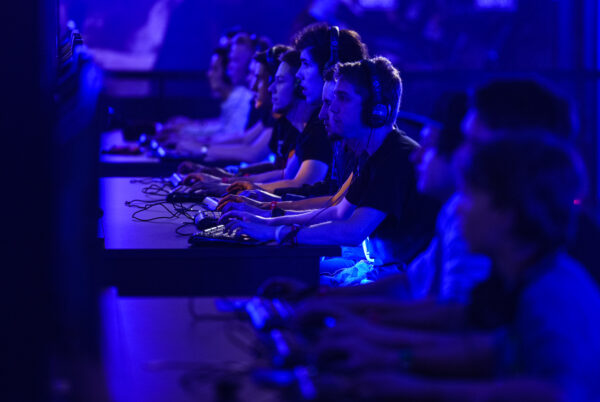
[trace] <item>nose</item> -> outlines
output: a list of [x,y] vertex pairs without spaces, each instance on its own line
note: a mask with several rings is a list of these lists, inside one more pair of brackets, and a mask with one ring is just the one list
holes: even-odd
[[318,118],[321,120],[326,120],[328,108],[325,103],[323,103],[319,112]]
[[335,99],[333,100],[332,100],[328,108],[328,112],[335,114],[339,113],[339,108]]

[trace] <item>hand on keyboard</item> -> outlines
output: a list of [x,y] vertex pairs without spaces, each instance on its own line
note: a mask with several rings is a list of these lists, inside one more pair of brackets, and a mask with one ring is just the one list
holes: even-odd
[[222,222],[226,220],[241,220],[243,221],[257,223],[265,225],[267,224],[267,220],[264,218],[248,212],[235,210],[222,214],[220,221]]
[[[275,240],[275,233],[276,227],[264,224],[237,219],[233,219],[225,224],[225,230],[230,233],[236,233],[242,235],[247,235],[256,240],[261,241],[268,241]],[[228,218],[226,214],[221,217],[221,221]],[[234,213],[232,212],[228,214]]]

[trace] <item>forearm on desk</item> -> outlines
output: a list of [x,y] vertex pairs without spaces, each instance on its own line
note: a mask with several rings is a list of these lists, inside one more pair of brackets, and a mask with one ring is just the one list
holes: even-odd
[[296,211],[309,210],[326,207],[327,202],[332,198],[328,196],[322,196],[320,197],[309,198],[305,199],[296,201],[284,201],[276,203],[278,207],[286,211]]
[[275,170],[258,174],[240,178],[240,180],[246,180],[250,181],[254,183],[260,183],[278,180],[283,177],[284,171],[280,169]]
[[268,183],[262,183],[260,186],[266,191],[273,193],[276,189],[283,188],[293,188],[300,187],[305,184],[313,184],[325,178],[328,168],[327,164],[314,160],[307,160],[302,163],[293,179],[281,180]]
[[262,141],[263,137],[262,135],[256,143],[248,144],[242,144],[220,145],[210,146],[207,153],[206,158],[207,161],[212,161],[223,160],[245,162],[254,163],[265,159],[269,153],[268,142],[270,136],[265,136],[267,141]]

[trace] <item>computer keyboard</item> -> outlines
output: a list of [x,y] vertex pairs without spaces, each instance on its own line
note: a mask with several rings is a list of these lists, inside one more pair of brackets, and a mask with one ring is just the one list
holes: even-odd
[[235,230],[231,233],[225,231],[225,225],[218,225],[197,232],[189,238],[189,244],[205,244],[208,242],[227,243],[234,244],[255,244],[258,242],[245,234],[239,234],[239,230]]

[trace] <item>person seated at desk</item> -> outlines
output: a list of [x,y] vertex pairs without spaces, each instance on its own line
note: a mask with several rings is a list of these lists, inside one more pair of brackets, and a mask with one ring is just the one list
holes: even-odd
[[401,80],[398,72],[387,59],[379,57],[359,62],[338,64],[336,68],[336,78],[333,100],[329,107],[330,121],[335,132],[358,143],[370,155],[363,166],[357,173],[344,198],[337,204],[302,214],[272,218],[263,218],[244,212],[232,211],[223,215],[222,220],[231,219],[226,225],[229,230],[237,230],[259,240],[276,240],[281,243],[330,244],[357,246],[370,234],[373,251],[383,266],[397,265],[402,267],[424,248],[432,236],[436,210],[430,206],[431,202],[417,193],[414,167],[410,161],[410,155],[419,145],[396,129],[394,125],[401,97]]
[[[316,175],[318,177],[325,174],[328,164],[315,158],[330,159],[330,147],[325,135],[320,131],[324,128],[314,122],[314,106],[307,103],[300,93],[294,76],[300,67],[299,53],[294,49],[283,54],[274,79],[269,88],[271,95],[273,112],[281,116],[275,122],[273,132],[283,140],[278,150],[282,159],[285,154],[301,148],[297,141],[303,131],[305,137],[314,137],[314,141],[305,141],[302,145],[302,149],[308,157],[314,154],[315,159],[304,160],[300,164],[296,155],[289,157],[285,167],[283,168],[245,177],[244,179],[262,181],[277,180],[283,178],[306,180]],[[205,189],[224,195],[231,184],[227,183],[227,178],[220,178],[204,173],[190,173],[183,183],[191,184],[198,189]],[[324,169],[321,164],[325,165]]]
[[[474,93],[469,111],[463,125],[466,137],[471,141],[484,141],[506,135],[513,130],[530,128],[546,130],[561,138],[574,142],[576,124],[574,109],[568,100],[547,85],[532,79],[514,79],[493,81],[481,87]],[[597,256],[596,240],[600,235],[600,219],[597,211],[586,205],[585,196],[580,195],[575,202],[579,203],[577,210],[577,217],[573,236],[567,245],[568,253],[585,266],[600,285],[600,260]]]
[[[243,181],[235,182],[227,190],[235,193],[247,190],[261,189],[260,194],[265,194],[269,198],[268,194],[279,188],[290,188],[315,183],[325,178],[329,174],[332,157],[331,143],[327,136],[323,124],[318,117],[323,85],[323,71],[329,64],[332,54],[336,55],[336,60],[350,61],[363,59],[366,54],[366,47],[362,42],[358,33],[348,30],[340,30],[336,27],[329,27],[325,24],[314,24],[300,31],[294,40],[294,46],[300,53],[296,75],[298,82],[294,84],[306,99],[306,103],[312,112],[308,121],[304,123],[300,134],[297,139],[294,152],[283,171],[277,171],[245,177]],[[277,80],[270,86],[273,102],[278,98]],[[332,41],[331,37],[337,32],[338,40]],[[330,46],[333,42],[338,46]]]
[[[274,128],[273,110],[270,93],[268,87],[273,82],[275,74],[280,63],[280,56],[290,50],[290,47],[283,45],[276,45],[264,51],[256,53],[251,61],[249,79],[250,88],[255,93],[254,106],[251,110],[246,132],[242,138],[237,138],[219,142],[216,136],[215,141],[209,142],[202,147],[198,156],[204,161],[213,163],[221,161],[229,163],[238,162],[257,163],[266,159],[269,153],[269,147],[273,152],[272,141],[273,137],[279,134],[283,129],[278,126],[275,134],[273,134]],[[182,162],[178,168],[179,173],[190,173],[195,172],[211,174],[216,177],[233,177],[232,173],[224,169],[191,162]],[[252,165],[239,171],[242,175],[249,172],[259,170],[274,170],[273,163],[263,163],[258,166]]]
[[308,198],[295,201],[258,201],[246,196],[230,194],[221,199],[218,209],[224,212],[235,210],[247,211],[259,216],[268,217],[280,215],[289,215],[301,213],[311,210],[327,207],[329,202],[333,205],[339,203],[345,194],[352,180],[353,173],[359,162],[364,164],[364,157],[366,153],[362,154],[363,158],[359,160],[357,156],[356,145],[351,141],[342,138],[331,130],[332,125],[329,121],[328,110],[333,98],[333,90],[335,85],[334,74],[335,69],[331,68],[324,73],[324,83],[322,93],[322,105],[318,116],[323,122],[329,138],[334,142],[334,150],[337,146],[337,152],[334,152],[334,156],[331,179],[339,186],[333,198],[329,195]]
[[211,59],[211,65],[207,74],[212,89],[221,76],[219,69],[225,66],[225,72],[232,88],[224,95],[221,107],[221,116],[215,120],[194,121],[177,119],[173,122],[168,122],[165,128],[159,135],[160,140],[175,144],[177,150],[183,153],[198,153],[201,149],[204,142],[211,141],[212,137],[218,134],[218,141],[225,141],[229,139],[242,137],[248,122],[254,102],[254,95],[248,87],[248,79],[250,62],[256,50],[265,50],[268,46],[268,39],[260,38],[243,32],[235,35],[231,40],[226,48],[228,52],[226,60],[222,55],[220,61],[215,59],[215,54]]
[[254,179],[241,181],[233,184],[227,191],[237,193],[246,190],[262,190],[257,194],[272,193],[279,188],[298,188],[305,184],[313,184],[322,180],[329,176],[331,172],[332,156],[332,146],[321,121],[318,116],[320,107],[324,82],[323,77],[325,71],[338,61],[345,62],[361,60],[367,56],[367,49],[357,32],[320,23],[307,26],[296,35],[293,41],[294,48],[300,52],[301,65],[296,74],[301,92],[306,98],[307,103],[315,107],[310,123],[306,126],[314,125],[318,130],[318,135],[307,133],[305,129],[299,137],[294,154],[288,164],[292,165],[300,163],[304,164],[308,161],[312,162],[314,174],[308,176],[305,169],[300,169],[297,177],[292,180],[280,180],[263,183]]
[[[455,262],[445,259],[460,249],[444,243],[451,240],[456,246],[461,244],[458,232],[446,233],[451,226],[444,228],[438,226],[434,242],[430,246],[431,252],[442,243],[441,254],[427,252],[415,259],[408,270],[409,277],[399,275],[385,278],[375,283],[353,288],[336,289],[328,293],[332,298],[345,297],[351,299],[344,302],[346,307],[360,309],[367,297],[377,298],[378,310],[384,311],[389,320],[402,325],[424,328],[444,328],[462,320],[464,302],[468,299],[468,291],[473,283],[468,276],[460,278],[443,268],[447,262],[458,269],[465,269],[475,260],[467,253],[462,253]],[[560,138],[569,139],[573,131],[572,113],[567,101],[545,86],[534,80],[500,80],[491,82],[476,89],[469,98],[467,112],[461,124],[467,142],[480,142],[528,129],[542,129]],[[427,286],[422,286],[432,281],[432,272],[438,275],[433,283],[437,289],[457,289],[456,284],[471,285],[463,287],[460,293],[452,291],[447,295],[455,294],[452,298],[460,303],[438,303],[437,298],[448,299],[443,295],[435,292],[423,300],[398,302],[398,298],[413,298],[423,294]],[[426,137],[422,152],[435,151],[441,150],[435,143],[440,140],[446,143],[454,136],[454,141],[460,138],[456,120],[449,124],[455,128],[441,132],[451,137],[432,137],[434,144],[429,144]],[[306,288],[303,284],[287,282],[285,278],[281,278],[271,284],[273,288],[287,289],[292,296]],[[443,209],[439,219],[449,224],[456,221],[448,209],[454,202],[450,201]],[[445,176],[431,170],[432,165],[421,171],[421,178],[431,182],[427,176],[435,172],[438,179]],[[589,258],[578,260],[592,266],[598,262]],[[444,162],[443,158],[433,158],[436,163]],[[465,112],[454,110],[455,115],[461,115]],[[428,261],[435,263],[436,267],[431,266]]]
[[[318,361],[329,362],[329,369],[321,368],[322,391],[333,399],[358,393],[366,398],[408,398],[412,400],[435,400],[442,397],[453,400],[551,400],[594,401],[600,399],[600,387],[597,379],[600,375],[600,321],[597,312],[600,308],[600,291],[584,268],[565,254],[564,249],[574,214],[573,200],[582,189],[581,161],[568,145],[547,132],[522,132],[470,146],[464,150],[459,160],[458,216],[461,230],[471,251],[489,256],[492,261],[492,273],[489,279],[475,288],[468,310],[467,321],[460,331],[441,333],[394,328],[382,324],[376,314],[365,320],[350,316],[339,318],[334,328],[321,331],[315,351]],[[307,319],[300,306],[297,319],[300,328]],[[337,361],[331,364],[334,355]]]

